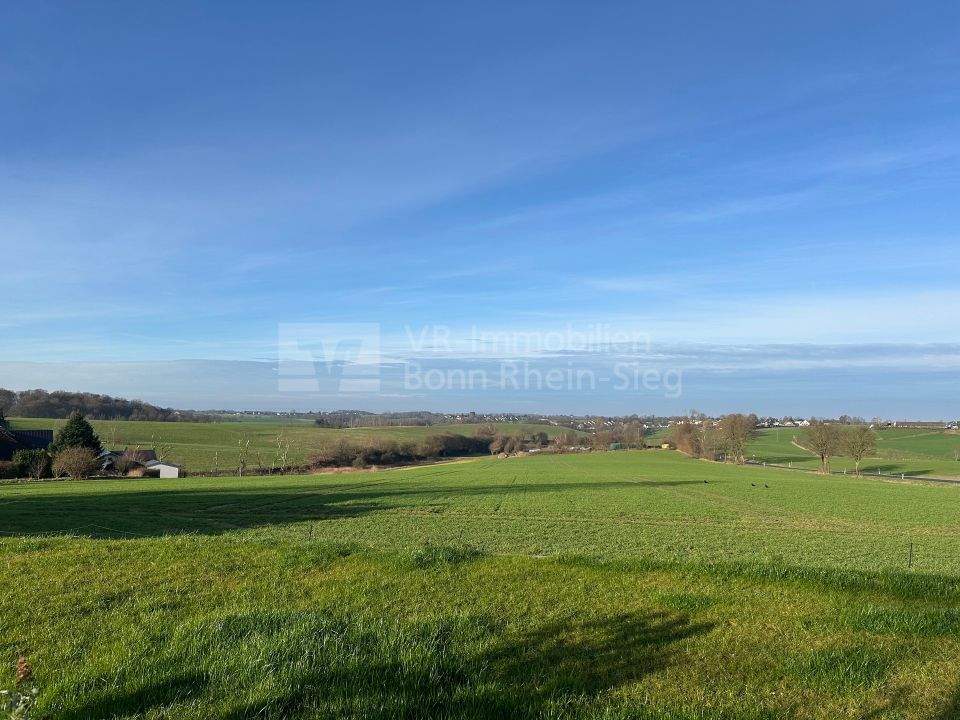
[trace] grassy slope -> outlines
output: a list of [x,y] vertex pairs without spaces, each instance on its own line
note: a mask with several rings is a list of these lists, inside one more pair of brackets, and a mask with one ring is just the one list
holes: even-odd
[[[955,539],[960,488],[812,476],[697,462],[672,453],[653,451],[472,461],[386,472],[287,478],[68,483],[0,487],[0,527],[11,537],[0,542],[0,658],[11,658],[18,647],[30,655],[43,690],[43,717],[237,718],[242,717],[753,717],[956,717],[960,704],[955,669],[960,661],[960,550]],[[903,565],[903,542],[918,540],[917,568],[949,576],[857,571]],[[82,526],[83,538],[21,536]],[[0,685],[9,683],[11,671],[2,669]]]
[[[954,459],[954,451],[960,448],[960,435],[938,431],[893,428],[880,430],[876,455],[864,461],[862,468],[864,472],[916,475],[926,475],[950,478],[960,477],[960,463]],[[804,445],[804,429],[800,428],[762,429],[757,439],[750,446],[747,454],[755,459],[815,469],[819,466],[819,459],[790,442],[795,438],[799,444]],[[845,457],[837,457],[830,462],[834,470],[853,470],[853,461]]]
[[[160,440],[172,446],[168,459],[184,466],[189,471],[236,468],[238,441],[250,440],[248,465],[269,467],[276,456],[278,434],[292,446],[287,461],[296,464],[301,463],[324,444],[338,437],[364,438],[369,437],[386,437],[402,441],[418,441],[430,435],[446,432],[470,435],[476,431],[478,425],[418,426],[382,428],[363,428],[342,430],[318,428],[310,420],[285,420],[266,419],[210,423],[176,423],[129,421],[92,421],[105,446],[113,448],[132,447],[154,447]],[[509,434],[544,432],[552,436],[567,430],[548,425],[502,423],[496,425],[499,431]],[[12,418],[10,424],[13,429],[58,428],[66,421],[34,418]]]
[[276,478],[149,480],[7,486],[0,510],[0,526],[8,532],[29,533],[72,530],[90,523],[103,527],[80,530],[97,536],[156,535],[173,532],[226,533],[283,541],[302,538],[311,531],[315,539],[355,542],[380,550],[403,550],[427,542],[448,544],[468,541],[487,553],[541,555],[573,552],[606,559],[637,557],[742,561],[787,559],[791,564],[856,568],[905,567],[910,542],[914,543],[918,569],[960,573],[960,540],[955,529],[960,517],[960,487],[806,475],[771,469],[732,466],[687,459],[676,452],[654,451],[470,460],[390,471]]

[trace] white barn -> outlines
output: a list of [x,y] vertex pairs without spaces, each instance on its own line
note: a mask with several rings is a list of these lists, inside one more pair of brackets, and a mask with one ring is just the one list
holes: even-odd
[[181,466],[172,463],[156,460],[148,461],[144,466],[145,470],[150,473],[158,472],[160,478],[180,478]]

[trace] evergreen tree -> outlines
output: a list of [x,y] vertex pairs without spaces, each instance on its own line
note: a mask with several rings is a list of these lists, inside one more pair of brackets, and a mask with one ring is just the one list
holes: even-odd
[[57,434],[49,450],[53,456],[67,448],[74,447],[83,447],[92,450],[95,454],[99,454],[103,448],[97,435],[90,423],[84,418],[80,412],[74,412]]

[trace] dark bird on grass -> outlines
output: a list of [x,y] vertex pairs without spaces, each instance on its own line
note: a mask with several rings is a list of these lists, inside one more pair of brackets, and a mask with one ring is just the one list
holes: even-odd
[[755,483],[751,483],[752,488],[753,487],[756,487],[756,484]]
[[766,484],[764,484],[764,487],[769,489],[769,486]]
[[708,484],[708,481],[707,480],[703,480],[704,484]]

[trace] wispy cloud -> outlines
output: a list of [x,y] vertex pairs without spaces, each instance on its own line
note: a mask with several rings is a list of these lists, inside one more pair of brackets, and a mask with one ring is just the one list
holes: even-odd
[[[99,392],[146,400],[160,405],[199,409],[217,408],[279,410],[342,407],[376,410],[408,410],[412,407],[445,411],[475,409],[485,411],[615,413],[637,412],[672,413],[685,411],[692,403],[713,413],[741,409],[765,413],[839,414],[843,412],[894,417],[949,418],[956,411],[954,398],[944,393],[960,368],[960,344],[908,345],[654,345],[648,353],[597,352],[531,357],[508,371],[533,376],[548,372],[587,371],[599,381],[587,392],[575,388],[559,393],[532,386],[522,387],[502,382],[502,361],[421,355],[417,359],[420,372],[446,373],[471,371],[484,377],[469,387],[449,384],[427,388],[405,380],[407,361],[385,360],[380,370],[381,391],[364,393],[339,392],[334,384],[318,392],[292,393],[279,389],[276,363],[207,360],[31,363],[0,361],[1,385],[17,389],[38,387]],[[655,390],[620,389],[608,381],[626,368],[672,374],[680,395]],[[865,395],[863,387],[875,389]]]

